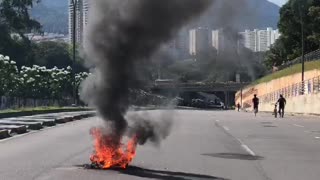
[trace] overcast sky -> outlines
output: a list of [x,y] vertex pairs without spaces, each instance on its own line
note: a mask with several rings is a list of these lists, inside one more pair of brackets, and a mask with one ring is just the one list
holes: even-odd
[[287,0],[269,0],[269,1],[274,3],[280,6],[281,6],[287,2]]

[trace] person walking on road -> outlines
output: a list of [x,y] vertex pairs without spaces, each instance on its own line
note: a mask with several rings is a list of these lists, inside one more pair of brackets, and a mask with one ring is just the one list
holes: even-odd
[[284,111],[286,104],[286,99],[282,96],[284,95],[280,95],[280,97],[277,102],[279,105],[279,112],[280,118],[283,118],[284,116]]
[[241,106],[239,102],[237,105],[237,109],[239,113],[240,111]]
[[259,101],[259,97],[258,99],[256,94],[254,94],[254,99],[253,97],[252,101],[253,104],[254,110],[255,117],[257,115],[258,111]]

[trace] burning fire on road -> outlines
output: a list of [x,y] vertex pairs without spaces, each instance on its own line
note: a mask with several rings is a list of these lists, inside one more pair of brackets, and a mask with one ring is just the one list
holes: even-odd
[[101,169],[118,168],[123,168],[123,169],[127,168],[130,162],[132,161],[136,154],[136,150],[138,141],[137,136],[133,136],[132,138],[128,139],[126,143],[120,143],[120,144],[113,139],[115,139],[113,135],[108,134],[104,134],[102,128],[95,128],[91,129],[91,135],[92,135],[94,139],[94,152],[91,156],[90,158],[93,167]]

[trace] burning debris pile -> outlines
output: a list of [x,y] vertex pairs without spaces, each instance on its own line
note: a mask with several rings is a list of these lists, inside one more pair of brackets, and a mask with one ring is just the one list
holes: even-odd
[[104,169],[108,169],[112,167],[126,168],[133,159],[135,157],[136,151],[137,141],[137,137],[135,136],[128,140],[127,144],[125,145],[114,141],[114,137],[111,135],[107,135],[103,134],[103,129],[98,128],[95,128],[91,129],[91,134],[94,138],[94,146],[95,150],[94,154],[90,157],[92,164],[95,168]]
[[[96,0],[91,2],[90,7],[89,23],[86,35],[86,40],[84,46],[90,64],[95,66],[95,72],[82,85],[81,98],[87,103],[96,107],[100,115],[108,126],[108,129],[102,128],[94,128],[91,132],[95,140],[95,151],[91,158],[91,162],[100,168],[120,167],[125,168],[132,160],[135,154],[137,144],[142,145],[148,141],[152,141],[156,142],[166,137],[168,133],[167,128],[162,131],[155,127],[169,128],[168,124],[163,125],[152,123],[142,117],[136,118],[130,127],[125,116],[130,104],[130,88],[134,88],[139,81],[137,63],[150,58],[160,47],[164,43],[168,42],[179,30],[184,25],[193,18],[201,14],[210,4],[213,0]],[[121,144],[125,137],[129,139],[127,145]]]

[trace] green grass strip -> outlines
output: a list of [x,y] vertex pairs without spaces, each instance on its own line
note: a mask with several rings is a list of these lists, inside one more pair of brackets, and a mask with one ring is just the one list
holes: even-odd
[[[281,78],[287,76],[293,75],[294,74],[301,73],[302,71],[302,64],[297,64],[290,67],[273,73],[257,80],[252,83],[251,85],[257,85],[257,84],[269,82],[275,79]],[[316,69],[320,69],[320,61],[314,61],[310,62],[306,62],[305,65],[305,71],[308,71]]]

